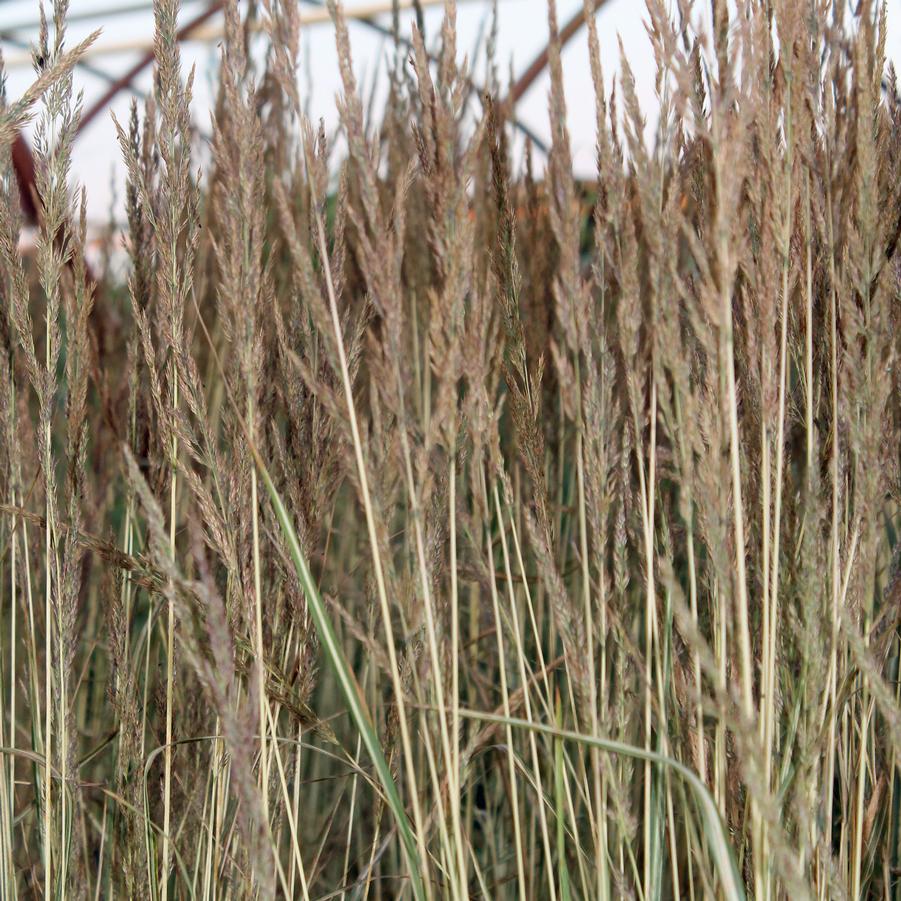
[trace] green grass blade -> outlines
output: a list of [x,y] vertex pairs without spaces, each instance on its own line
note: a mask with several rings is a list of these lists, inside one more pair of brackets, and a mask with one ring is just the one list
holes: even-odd
[[425,895],[415,838],[398,790],[383,752],[372,720],[356,679],[340,645],[286,509],[266,469],[258,455],[254,453],[259,470],[271,500],[299,578],[307,597],[309,608],[319,639],[338,682],[350,713],[378,775],[400,834],[409,871],[414,895],[417,901],[424,901]]
[[735,858],[714,800],[704,783],[692,770],[680,762],[665,755],[619,742],[561,729],[532,721],[460,708],[459,715],[467,718],[536,731],[554,738],[575,742],[611,753],[648,761],[670,768],[685,780],[694,793],[700,809],[711,852],[720,878],[724,897],[730,901],[745,901],[745,895]]

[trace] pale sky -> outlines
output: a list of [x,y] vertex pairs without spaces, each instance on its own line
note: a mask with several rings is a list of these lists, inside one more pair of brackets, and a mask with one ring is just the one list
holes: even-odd
[[[79,138],[75,148],[72,171],[75,183],[87,187],[90,220],[95,224],[108,219],[115,184],[121,210],[123,171],[109,110],[125,122],[131,97],[125,91]],[[619,37],[635,74],[640,101],[650,117],[655,107],[652,59],[643,23],[645,8],[643,0],[610,0],[598,15],[603,63],[609,81],[619,70]],[[547,42],[547,0],[499,0],[498,60],[504,80],[511,69],[518,76]],[[593,170],[594,111],[584,28],[567,46],[563,58],[569,125],[576,169],[587,175]],[[335,96],[340,90],[332,27],[328,24],[311,26],[304,33],[301,84],[313,119],[323,118],[330,133],[336,126]],[[152,13],[142,10],[70,24],[70,46],[98,26],[104,28],[98,44],[151,40],[153,31]],[[490,3],[458,0],[458,46],[460,54],[469,54],[475,82],[484,82],[484,40],[489,22]],[[184,66],[197,65],[197,80],[193,109],[194,121],[207,133],[218,44],[185,43],[181,51]],[[350,30],[356,74],[367,90],[390,48],[386,40],[360,24],[351,23]],[[0,32],[14,32],[24,43],[36,39],[37,0],[0,0]],[[519,117],[542,139],[548,136],[547,96],[548,77],[546,71],[518,106]],[[888,56],[901,60],[901,0],[888,0]],[[114,76],[124,72],[140,55],[134,52],[93,58],[90,63]],[[76,16],[89,11],[141,5],[137,0],[71,0],[70,12]],[[83,90],[86,109],[101,92],[105,82],[79,68],[75,76],[76,88]],[[17,66],[8,71],[7,93],[12,99],[20,95],[34,77],[29,66]],[[442,7],[426,8],[426,35],[431,47],[440,29]],[[561,25],[581,6],[583,0],[558,0],[558,18]],[[184,0],[180,22],[187,22],[205,7],[207,0]],[[3,55],[13,63],[22,56],[22,50],[3,40]],[[134,84],[146,93],[152,84],[150,68]],[[699,15],[706,14],[709,4],[700,0],[695,4]],[[348,10],[362,0],[345,0]],[[379,75],[375,85],[384,87],[384,78]]]

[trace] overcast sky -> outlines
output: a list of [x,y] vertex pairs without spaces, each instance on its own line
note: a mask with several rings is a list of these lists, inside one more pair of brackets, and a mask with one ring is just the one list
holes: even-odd
[[[618,72],[619,37],[635,74],[641,103],[650,114],[654,109],[653,66],[643,22],[645,7],[641,0],[609,0],[598,16],[603,59],[608,80]],[[108,219],[114,189],[121,199],[123,174],[109,109],[80,136],[74,153],[73,174],[75,181],[86,186],[89,199],[89,218],[95,223]],[[587,174],[593,168],[594,112],[584,29],[569,44],[563,57],[569,122],[576,169]],[[546,0],[499,0],[498,62],[519,75],[548,40]],[[334,99],[340,88],[332,28],[328,24],[308,27],[304,35],[302,65],[312,82],[302,73],[302,87],[312,116],[333,130],[336,120]],[[153,29],[152,13],[137,10],[88,22],[74,22],[70,27],[71,44],[98,26],[104,29],[98,43],[151,40]],[[218,48],[216,44],[186,43],[183,48],[183,64],[197,66],[197,84],[193,109],[194,119],[201,128],[209,132],[209,113]],[[474,80],[484,80],[484,39],[490,3],[458,0],[458,47],[461,54],[479,51],[474,64]],[[389,48],[384,39],[358,23],[350,26],[355,68],[361,82],[369,87]],[[25,27],[36,22],[38,5],[36,0],[0,0],[0,31],[13,31],[26,43],[35,39],[36,29]],[[547,107],[548,78],[546,73],[534,85],[518,108],[519,117],[541,138],[548,136]],[[888,0],[888,56],[901,60],[901,0]],[[125,71],[139,55],[134,52],[93,58],[91,63],[113,76]],[[136,0],[71,0],[70,11],[76,15],[89,11],[139,5]],[[8,97],[20,95],[34,76],[29,66],[14,66],[8,73]],[[101,92],[105,83],[80,69],[76,73],[76,86],[84,91],[86,109]],[[432,42],[439,32],[442,10],[434,7],[426,10],[426,36]],[[207,0],[184,0],[180,22],[187,22],[205,7]],[[558,0],[560,25],[581,7],[582,0]],[[129,94],[123,91],[110,108],[123,121],[128,115]],[[3,41],[4,56],[14,63],[23,55],[21,49]],[[133,83],[142,91],[150,90],[151,76],[149,69]],[[699,15],[710,6],[705,2],[695,2]],[[345,0],[348,10],[362,0]]]

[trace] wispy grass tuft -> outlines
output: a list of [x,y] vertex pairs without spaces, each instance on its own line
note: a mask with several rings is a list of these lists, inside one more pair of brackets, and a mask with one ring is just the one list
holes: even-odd
[[[322,898],[892,898],[901,890],[901,456],[901,97],[887,51],[886,5],[832,1],[715,3],[709,34],[697,3],[645,4],[658,114],[649,131],[628,58],[609,89],[592,2],[575,37],[548,2],[548,148],[523,141],[513,89],[503,89],[494,11],[484,58],[461,56],[453,1],[437,29],[393,15],[384,107],[358,79],[344,7],[328,3],[342,76],[335,133],[308,120],[299,8],[294,0],[261,0],[250,28],[239,3],[227,1],[211,141],[200,147],[178,43],[178,2],[155,0],[155,90],[116,127],[126,169],[124,234],[94,257],[71,151],[82,109],[65,40],[66,0],[56,0],[36,51],[34,86],[0,110],[0,898]],[[575,178],[567,117],[594,106],[596,174]],[[593,99],[565,94],[568,39],[587,43]],[[21,130],[34,121],[34,179],[21,181]],[[35,241],[20,241],[26,217],[34,218]]]

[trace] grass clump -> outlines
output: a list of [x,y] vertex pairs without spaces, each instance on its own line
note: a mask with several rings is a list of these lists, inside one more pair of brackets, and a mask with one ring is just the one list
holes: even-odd
[[[252,32],[229,1],[209,156],[202,172],[191,120],[192,75],[180,65],[176,2],[156,0],[155,91],[117,130],[127,169],[127,266],[87,267],[84,202],[68,169],[80,111],[64,41],[67,3],[57,0],[42,36],[35,87],[0,113],[0,429],[0,751],[0,895],[4,898],[676,898],[894,898],[901,878],[901,697],[899,306],[901,299],[901,99],[885,53],[886,7],[828,1],[716,3],[709,35],[691,2],[646,4],[660,115],[650,139],[627,59],[608,90],[591,0],[584,4],[597,136],[595,178],[575,180],[565,114],[563,67],[555,1],[548,0],[550,148],[513,153],[514,109],[489,46],[482,90],[458,52],[453,1],[435,35],[393,26],[386,105],[376,122],[357,83],[343,7],[330,5],[343,83],[336,136],[307,120],[298,79],[300,29],[297,3],[263,0]],[[17,132],[36,114],[35,255],[21,252],[22,205],[9,154]]]

